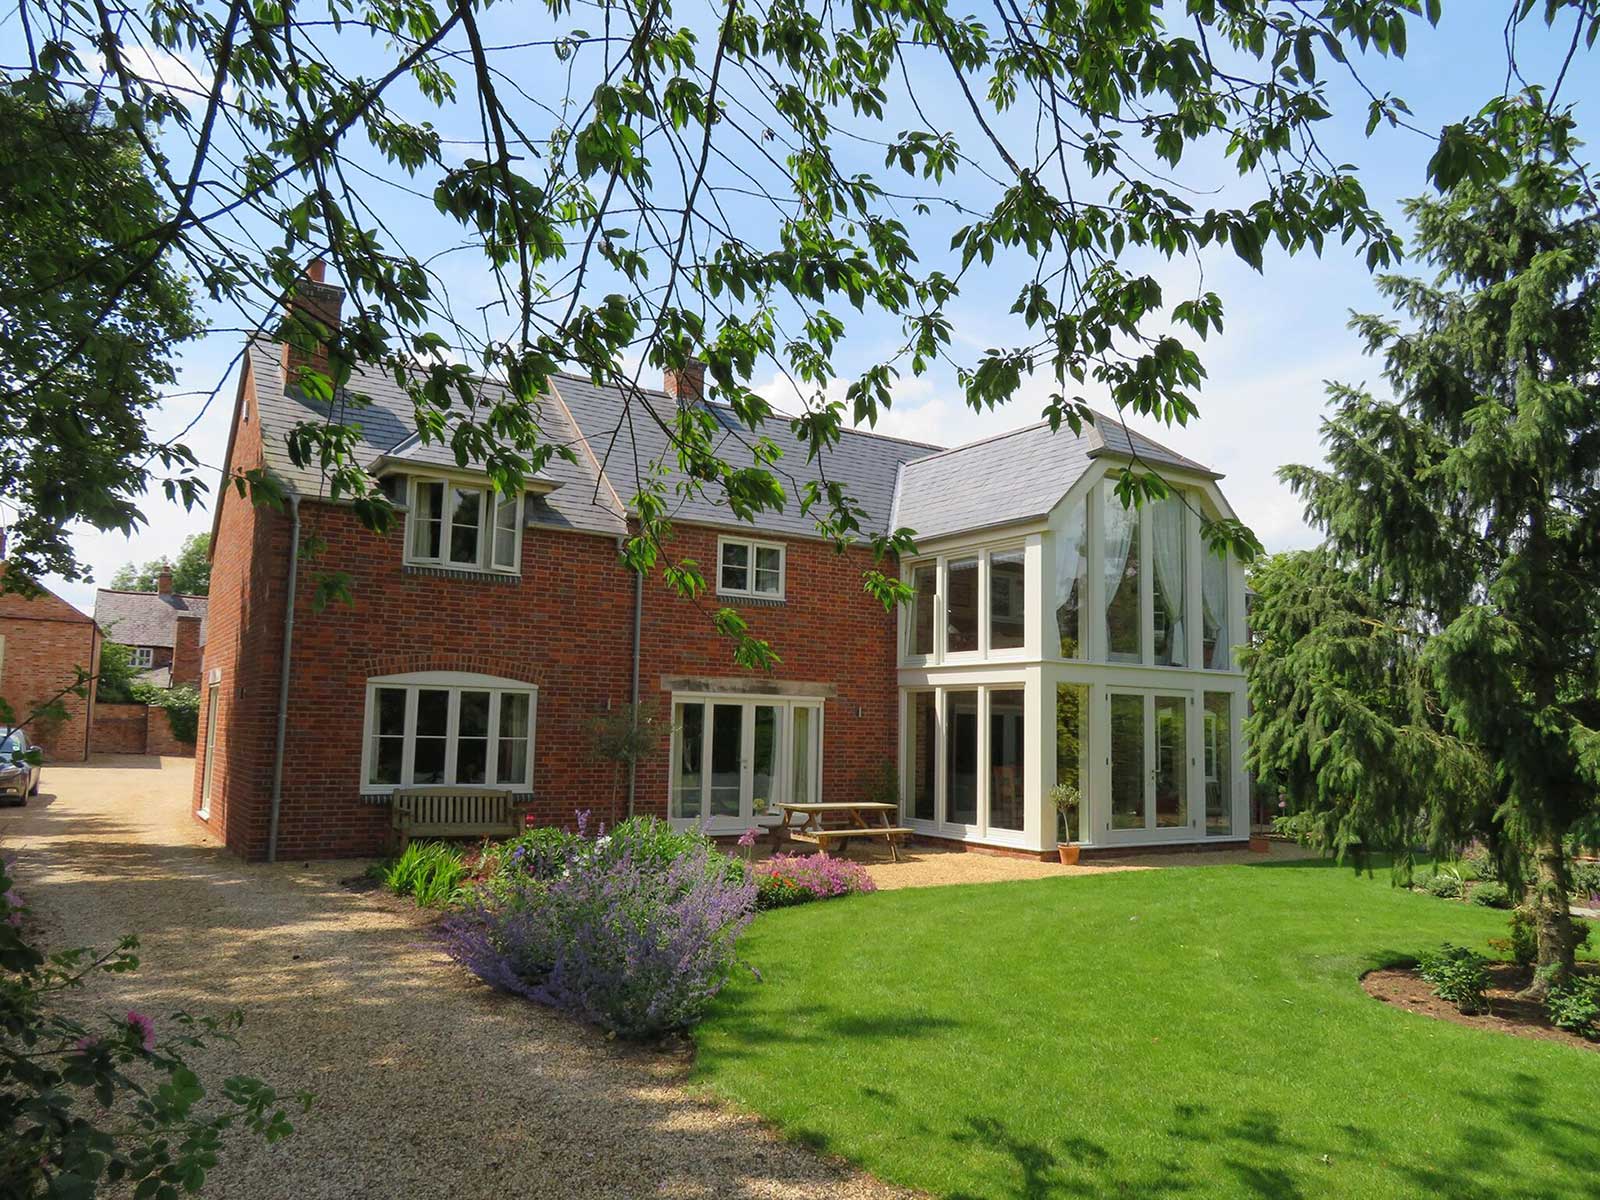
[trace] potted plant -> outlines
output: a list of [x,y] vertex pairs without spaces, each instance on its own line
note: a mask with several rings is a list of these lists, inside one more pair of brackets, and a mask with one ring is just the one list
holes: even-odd
[[1074,839],[1074,832],[1077,826],[1076,814],[1080,804],[1080,793],[1078,787],[1069,783],[1059,783],[1052,788],[1050,795],[1053,806],[1060,815],[1066,831],[1066,839],[1058,842],[1058,852],[1061,864],[1072,865],[1079,861],[1079,848]]

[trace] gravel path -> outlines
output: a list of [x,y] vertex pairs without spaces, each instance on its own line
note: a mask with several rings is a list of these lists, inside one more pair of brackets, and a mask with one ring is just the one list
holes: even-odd
[[234,1071],[259,1075],[283,1090],[311,1089],[319,1098],[292,1138],[273,1147],[240,1139],[211,1178],[207,1197],[297,1200],[434,1197],[826,1197],[847,1200],[908,1195],[781,1140],[758,1123],[684,1091],[685,1055],[620,1047],[558,1015],[492,992],[446,961],[427,943],[421,917],[374,893],[356,894],[339,885],[352,864],[245,866],[216,847],[187,816],[193,765],[188,760],[107,759],[90,766],[48,766],[44,794],[23,809],[0,810],[0,846],[17,857],[18,886],[58,945],[109,945],[124,931],[137,931],[143,942],[139,972],[99,982],[90,1001],[115,1012],[137,1007],[158,1016],[181,1009],[218,1015],[237,1006],[247,1014],[239,1045],[210,1051],[195,1063],[212,1084]]

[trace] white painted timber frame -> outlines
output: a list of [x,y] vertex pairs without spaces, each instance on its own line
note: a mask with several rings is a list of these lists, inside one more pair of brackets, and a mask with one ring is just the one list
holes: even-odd
[[[774,811],[753,811],[752,788],[755,723],[749,714],[757,705],[782,709],[774,775],[781,782],[774,802],[818,802],[823,798],[822,780],[825,728],[825,697],[768,693],[672,690],[672,721],[667,780],[668,812],[671,823],[680,828],[702,828],[714,835],[741,833],[755,825],[770,826],[782,818]],[[709,817],[711,778],[710,770],[713,724],[709,708],[716,704],[739,704],[747,710],[741,726],[741,815]],[[677,714],[679,704],[704,704],[708,711],[702,725],[700,815],[695,817],[676,816],[677,775],[684,730]],[[812,713],[810,795],[797,801],[785,793],[792,779],[794,710],[803,708]]]
[[[787,552],[785,543],[767,540],[724,535],[718,537],[716,569],[716,593],[721,596],[741,597],[774,601],[786,600],[787,580]],[[726,588],[723,584],[723,558],[725,547],[732,545],[744,546],[747,550],[747,587],[743,589]],[[756,556],[759,549],[777,550],[779,559],[779,573],[778,590],[774,592],[764,592],[756,590]]]
[[[523,493],[507,496],[495,491],[484,477],[462,474],[422,472],[406,475],[405,482],[403,561],[409,565],[509,576],[520,575],[522,538],[526,497]],[[480,492],[477,556],[472,562],[453,561],[449,555],[451,523],[449,509],[452,490],[458,488]],[[416,554],[414,542],[418,510],[417,499],[418,487],[429,484],[442,486],[440,555],[430,556]],[[512,527],[515,533],[510,561],[499,560],[496,552],[498,517],[501,505],[514,505]]]
[[[460,698],[461,691],[488,691],[490,695],[486,777],[483,786],[508,787],[518,794],[531,793],[535,776],[538,686],[523,681],[469,672],[425,671],[372,677],[366,680],[361,761],[362,796],[388,796],[398,787],[412,786],[416,731],[417,697],[418,690],[446,690],[450,692],[446,739],[446,786],[454,780],[458,742]],[[372,757],[377,711],[376,694],[381,687],[406,690],[402,778],[398,784],[371,783]],[[497,778],[500,705],[503,695],[519,694],[528,696],[527,759],[523,778],[503,781]]]
[[[1097,459],[1043,520],[919,543],[919,555],[902,563],[902,576],[909,584],[915,566],[932,562],[937,566],[933,653],[922,657],[910,656],[912,608],[901,606],[899,636],[900,730],[899,749],[903,823],[925,834],[1043,852],[1056,845],[1056,818],[1047,798],[1056,782],[1055,717],[1057,684],[1071,684],[1087,688],[1087,743],[1080,748],[1083,794],[1078,819],[1078,840],[1085,845],[1156,845],[1206,841],[1204,746],[1205,694],[1229,695],[1229,765],[1231,829],[1224,840],[1245,839],[1249,833],[1241,722],[1246,702],[1242,671],[1153,665],[1152,597],[1142,595],[1141,662],[1106,662],[1103,482],[1122,463]],[[1114,689],[1181,695],[1188,701],[1186,729],[1188,822],[1184,827],[1129,831],[1110,830],[1110,733],[1107,696]],[[1024,829],[996,829],[989,820],[989,695],[994,689],[1019,687],[1025,690]],[[947,820],[947,695],[964,689],[978,691],[978,820],[960,824]],[[1062,658],[1055,618],[1056,545],[1079,503],[1086,523],[1087,567],[1081,659]],[[1025,547],[1026,631],[1021,650],[989,650],[989,550]],[[979,557],[980,650],[969,653],[945,653],[945,577],[950,559]],[[936,697],[938,734],[935,820],[915,818],[912,793],[913,695],[931,691]],[[1186,662],[1203,661],[1202,556],[1199,515],[1191,509],[1185,519],[1185,610]],[[1234,516],[1213,479],[1163,467],[1162,476],[1212,516]],[[1245,641],[1243,566],[1231,558],[1227,566],[1227,641],[1234,648]],[[1140,509],[1141,546],[1148,555],[1150,512]],[[1141,569],[1141,591],[1148,593],[1154,571]]]

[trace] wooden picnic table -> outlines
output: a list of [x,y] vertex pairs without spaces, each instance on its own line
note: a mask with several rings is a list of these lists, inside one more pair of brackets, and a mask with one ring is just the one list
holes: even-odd
[[[825,854],[831,842],[865,838],[882,838],[889,847],[893,861],[899,862],[898,843],[914,830],[892,824],[891,815],[898,815],[898,805],[882,802],[825,802],[821,803],[782,803],[778,805],[783,818],[779,828],[781,834],[805,841],[814,841]],[[796,818],[804,818],[799,824],[794,823]]]

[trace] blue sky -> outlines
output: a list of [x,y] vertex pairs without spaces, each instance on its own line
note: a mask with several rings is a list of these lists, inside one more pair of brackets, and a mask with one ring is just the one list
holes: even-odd
[[[1334,245],[1320,258],[1269,253],[1264,275],[1223,254],[1147,265],[1173,299],[1202,285],[1220,293],[1227,309],[1226,329],[1198,347],[1210,377],[1199,395],[1200,419],[1181,430],[1143,424],[1159,439],[1225,473],[1224,490],[1241,516],[1272,550],[1308,545],[1317,539],[1273,473],[1285,462],[1319,462],[1318,426],[1327,379],[1378,385],[1376,373],[1345,326],[1348,312],[1378,307],[1372,279],[1355,256]],[[1437,30],[1414,29],[1406,60],[1362,60],[1361,75],[1372,90],[1404,96],[1423,130],[1462,118],[1501,90],[1507,69],[1502,29],[1506,4],[1450,0]],[[1318,134],[1334,161],[1357,163],[1370,199],[1403,230],[1399,201],[1422,190],[1430,143],[1417,133],[1386,127],[1364,138],[1365,100],[1342,75],[1330,75],[1335,116]],[[1034,422],[1049,386],[1030,384],[1010,407],[980,414],[968,410],[949,373],[902,380],[878,431],[952,445]],[[213,475],[222,462],[235,383],[229,369],[239,347],[237,334],[217,334],[190,348],[183,361],[182,390],[208,390],[227,374],[216,400],[202,411],[198,396],[175,396],[160,413],[156,433],[169,437],[194,422],[186,439]],[[209,527],[210,512],[171,505],[156,493],[147,498],[148,526],[133,538],[82,529],[74,543],[102,584],[121,562],[174,554],[186,535]],[[969,354],[1018,340],[1005,318],[1016,284],[1002,265],[990,275],[969,277],[952,312],[958,346]],[[1535,19],[1519,30],[1518,60],[1528,80],[1551,80],[1570,34],[1570,25],[1548,32]],[[877,317],[852,321],[847,347],[835,363],[846,378],[881,356],[895,341],[897,327]],[[1203,191],[1197,203],[1215,203],[1238,187],[1229,167],[1200,153],[1177,173]],[[394,229],[411,245],[437,245],[446,234],[424,205],[393,204]],[[458,311],[489,297],[487,278],[466,257],[446,260],[444,270]],[[1600,101],[1600,82],[1581,57],[1563,87],[1562,100],[1578,104],[1579,132]],[[938,111],[949,90],[932,66],[925,79],[915,76],[936,124],[946,118],[967,146],[974,140],[959,111]],[[485,35],[510,41],[527,26],[512,5],[489,10],[503,26]],[[81,608],[92,609],[94,584],[48,582]],[[794,398],[773,368],[766,390],[783,407]],[[0,28],[3,61],[15,62],[13,25]],[[862,169],[881,168],[881,150],[862,155]],[[882,136],[908,125],[891,109]],[[927,240],[941,249],[949,237],[942,227]]]

